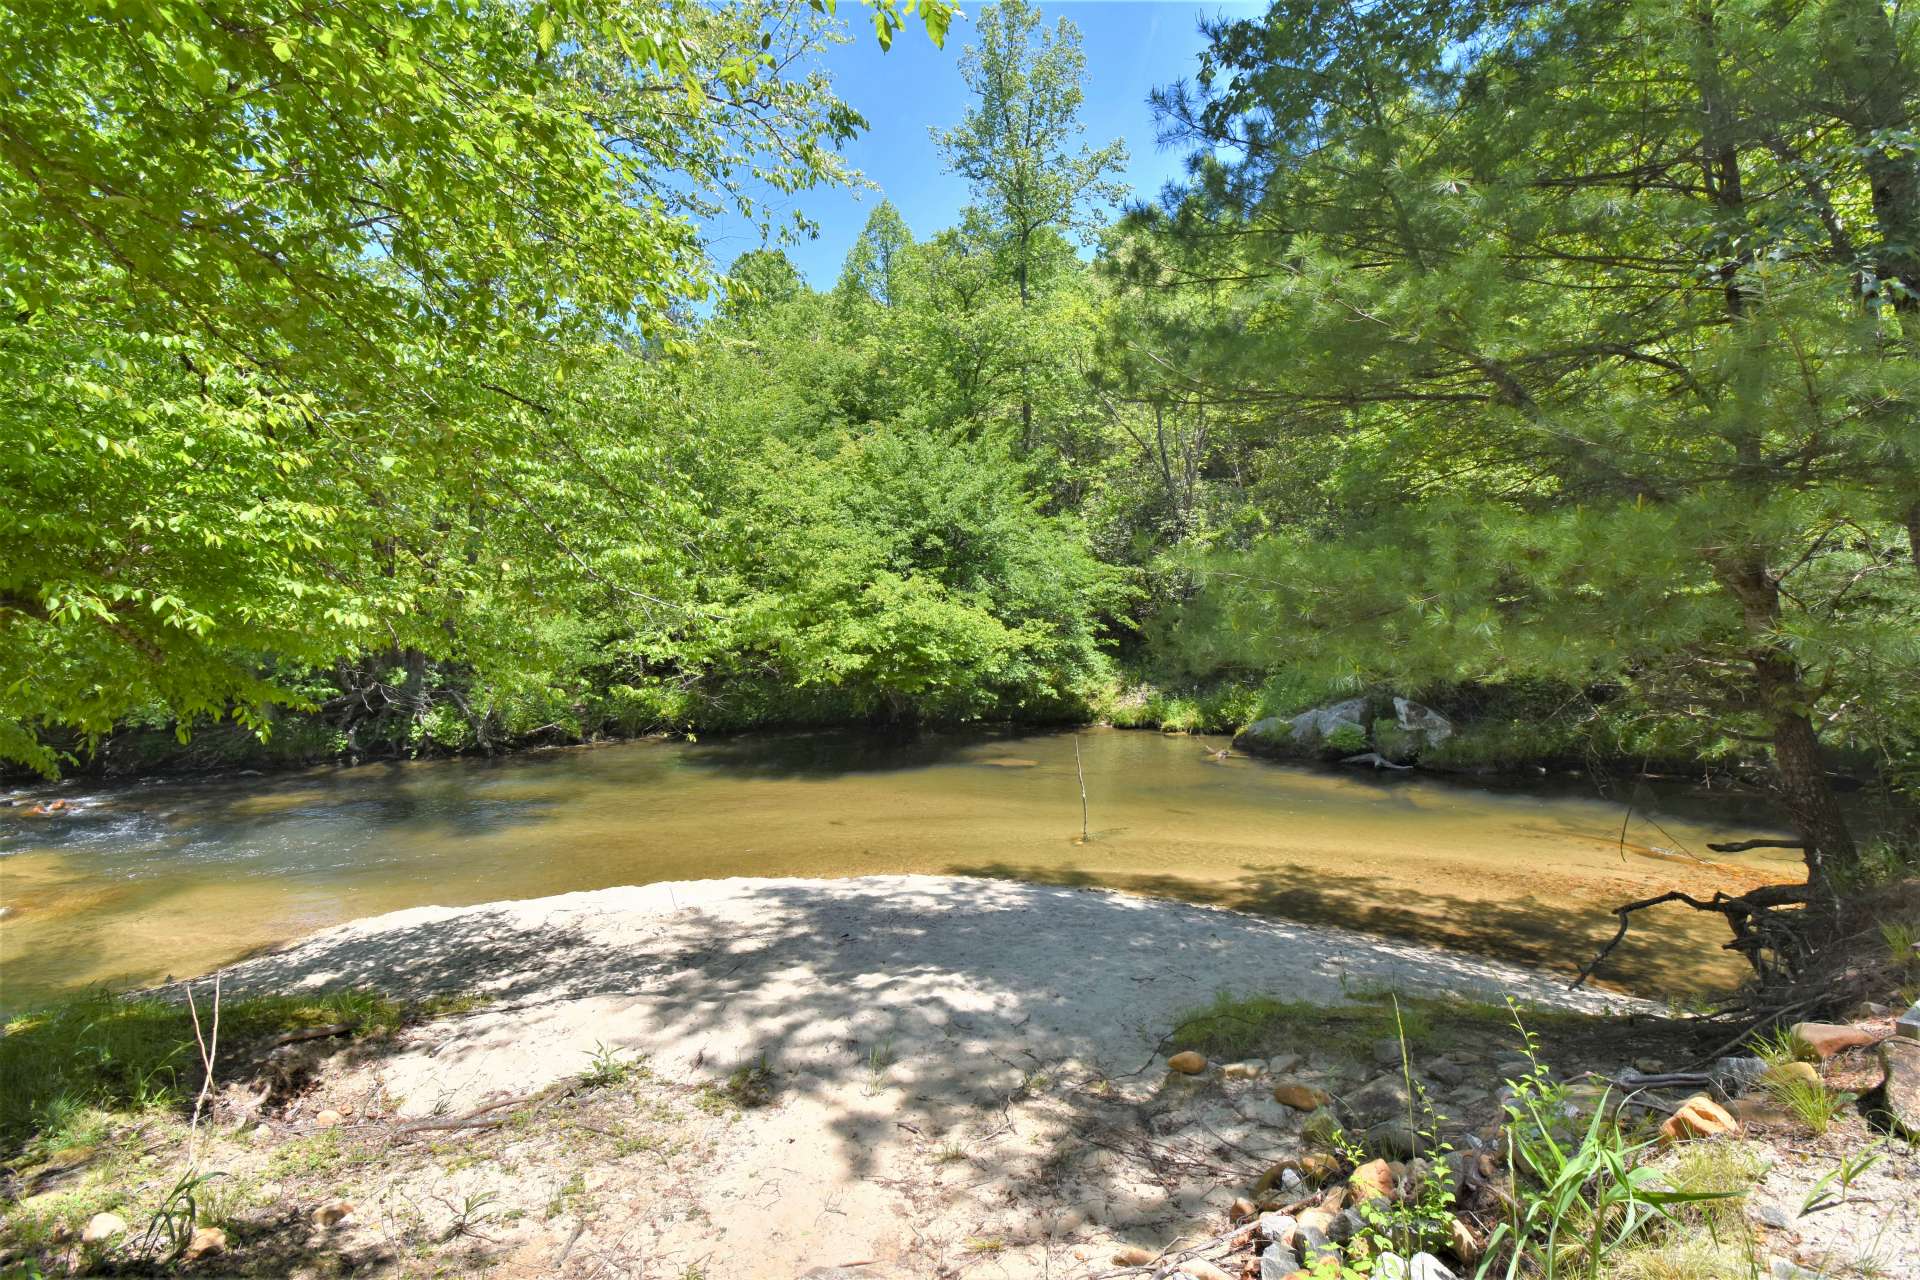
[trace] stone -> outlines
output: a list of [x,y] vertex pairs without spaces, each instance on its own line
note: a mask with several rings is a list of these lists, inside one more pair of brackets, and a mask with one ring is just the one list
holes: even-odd
[[1357,1122],[1363,1125],[1370,1125],[1387,1120],[1406,1120],[1413,1112],[1413,1098],[1405,1080],[1398,1073],[1381,1076],[1361,1087],[1348,1093],[1344,1099],[1345,1105]]
[[343,1123],[344,1117],[338,1110],[327,1109],[319,1112],[314,1118],[313,1123],[316,1128],[327,1129],[337,1127]]
[[1891,1118],[1913,1138],[1920,1138],[1920,1041],[1900,1037],[1884,1040],[1878,1050],[1884,1073],[1882,1089],[1885,1107]]
[[216,1227],[200,1227],[193,1232],[183,1256],[188,1261],[193,1261],[201,1258],[220,1254],[226,1251],[228,1242],[224,1231]]
[[1302,1055],[1295,1053],[1288,1053],[1274,1056],[1268,1059],[1265,1064],[1265,1069],[1268,1073],[1278,1076],[1294,1070],[1298,1067],[1302,1060]]
[[1230,1223],[1239,1223],[1253,1218],[1257,1212],[1257,1208],[1253,1201],[1244,1197],[1237,1197],[1230,1204],[1228,1210],[1228,1218]]
[[1394,1191],[1394,1176],[1386,1161],[1377,1158],[1358,1166],[1348,1178],[1348,1185],[1358,1201],[1391,1199]]
[[1192,1259],[1182,1264],[1181,1273],[1191,1280],[1232,1280],[1228,1273],[1209,1261],[1202,1259]]
[[1739,1096],[1758,1086],[1770,1070],[1769,1064],[1760,1057],[1727,1057],[1716,1060],[1707,1071],[1710,1084],[1723,1096],[1731,1098]]
[[1662,1144],[1695,1139],[1738,1134],[1740,1130],[1739,1121],[1705,1094],[1697,1094],[1683,1102],[1677,1111],[1662,1124],[1660,1132]]
[[1260,1257],[1259,1280],[1291,1280],[1302,1271],[1298,1256],[1287,1246],[1273,1243]]
[[1246,1080],[1255,1079],[1261,1074],[1263,1069],[1259,1062],[1236,1062],[1225,1065],[1222,1069],[1222,1076],[1227,1079]]
[[1822,1087],[1822,1080],[1816,1067],[1804,1061],[1789,1061],[1769,1067],[1761,1079],[1763,1083],[1777,1087],[1797,1083],[1815,1088]]
[[262,1122],[253,1128],[248,1135],[249,1141],[256,1144],[268,1141],[273,1137],[273,1131],[269,1124]]
[[1262,1239],[1274,1244],[1285,1245],[1290,1244],[1297,1226],[1297,1220],[1290,1215],[1270,1212],[1261,1214],[1256,1225],[1256,1233]]
[[1635,1069],[1643,1074],[1656,1075],[1663,1073],[1666,1069],[1666,1063],[1660,1059],[1648,1057],[1634,1058],[1632,1064]]
[[1408,1270],[1407,1259],[1388,1250],[1376,1256],[1372,1273],[1373,1280],[1407,1280]]
[[1355,1209],[1350,1208],[1345,1210],[1336,1217],[1329,1232],[1330,1238],[1336,1243],[1345,1245],[1366,1228],[1366,1219]]
[[1916,1001],[1897,1021],[1894,1034],[1898,1037],[1914,1040],[1920,1040],[1920,1001]]
[[1330,1235],[1336,1213],[1325,1208],[1316,1206],[1304,1209],[1296,1217],[1295,1239],[1298,1239],[1302,1234],[1311,1232],[1326,1236]]
[[1402,1044],[1397,1038],[1387,1037],[1375,1041],[1371,1047],[1372,1056],[1376,1064],[1382,1066],[1399,1066],[1402,1061]]
[[1168,1060],[1168,1067],[1173,1071],[1188,1075],[1196,1075],[1206,1071],[1207,1061],[1202,1054],[1190,1050],[1174,1054]]
[[128,1224],[120,1215],[109,1212],[102,1212],[92,1216],[81,1233],[81,1242],[86,1245],[98,1245],[127,1232]]
[[1338,1145],[1343,1129],[1340,1119],[1331,1106],[1312,1111],[1301,1125],[1301,1138],[1310,1147],[1321,1149],[1330,1149]]
[[1150,1251],[1140,1246],[1125,1246],[1115,1251],[1111,1258],[1111,1263],[1116,1266],[1141,1266],[1150,1265],[1156,1256]]
[[1450,1245],[1455,1255],[1464,1263],[1470,1266],[1479,1260],[1485,1252],[1485,1243],[1469,1225],[1456,1216],[1449,1223]]
[[1800,1122],[1791,1112],[1772,1101],[1763,1097],[1736,1098],[1727,1104],[1728,1112],[1744,1126],[1755,1126],[1784,1129],[1796,1126]]
[[331,1228],[355,1211],[353,1203],[344,1199],[337,1199],[317,1207],[312,1214],[312,1219],[317,1226],[323,1228]]
[[1274,1100],[1296,1110],[1311,1112],[1331,1105],[1333,1099],[1327,1091],[1316,1086],[1295,1082],[1285,1082],[1274,1087],[1272,1094]]
[[1456,1280],[1452,1272],[1432,1254],[1422,1252],[1416,1254],[1409,1260],[1408,1273],[1408,1280]]
[[1877,1033],[1867,1028],[1855,1025],[1802,1022],[1791,1028],[1791,1034],[1821,1059],[1827,1059],[1847,1049],[1873,1044],[1881,1038]]
[[1364,1133],[1364,1145],[1369,1151],[1398,1160],[1406,1160],[1428,1152],[1430,1141],[1413,1126],[1404,1120],[1387,1120],[1369,1126]]
[[1496,1071],[1502,1079],[1517,1079],[1531,1075],[1534,1065],[1531,1060],[1523,1057],[1503,1059],[1496,1063]]
[[1447,1086],[1458,1086],[1466,1082],[1470,1074],[1468,1068],[1462,1064],[1446,1059],[1438,1059],[1422,1065],[1422,1073],[1430,1079]]

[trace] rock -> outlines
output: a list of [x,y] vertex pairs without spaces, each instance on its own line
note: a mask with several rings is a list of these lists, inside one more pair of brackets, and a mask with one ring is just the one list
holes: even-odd
[[1759,1097],[1736,1098],[1727,1104],[1728,1112],[1744,1126],[1756,1126],[1785,1129],[1794,1127],[1801,1122],[1790,1111],[1767,1099]]
[[1881,1042],[1879,1056],[1885,1074],[1881,1088],[1885,1108],[1892,1120],[1905,1130],[1910,1138],[1920,1139],[1920,1041],[1898,1037]]
[[318,1113],[314,1118],[313,1123],[316,1128],[327,1129],[337,1127],[343,1123],[344,1118],[338,1110],[326,1109]]
[[1225,1065],[1222,1069],[1223,1078],[1240,1080],[1255,1079],[1261,1074],[1263,1069],[1259,1062],[1238,1062]]
[[91,1216],[81,1235],[81,1242],[86,1245],[98,1245],[127,1232],[128,1224],[120,1215],[109,1212],[102,1212]]
[[1454,728],[1448,718],[1424,705],[1405,698],[1395,697],[1393,701],[1396,725],[1403,732],[1417,736],[1422,746],[1434,746],[1453,736]]
[[1316,1206],[1304,1209],[1297,1215],[1295,1233],[1296,1240],[1304,1233],[1312,1232],[1324,1236],[1330,1236],[1336,1214],[1323,1207]]
[[272,1127],[267,1123],[263,1122],[253,1128],[248,1135],[249,1141],[257,1144],[270,1140],[273,1135]]
[[1364,1145],[1370,1151],[1399,1160],[1406,1160],[1426,1153],[1431,1145],[1428,1138],[1405,1120],[1388,1120],[1369,1126],[1364,1135]]
[[1312,1112],[1331,1105],[1333,1101],[1332,1097],[1326,1090],[1313,1086],[1295,1082],[1288,1082],[1275,1086],[1272,1095],[1274,1100],[1296,1110]]
[[1459,1063],[1445,1059],[1438,1059],[1423,1065],[1421,1069],[1423,1074],[1438,1083],[1450,1086],[1459,1086],[1469,1079],[1469,1068]]
[[1789,1258],[1775,1255],[1771,1260],[1768,1272],[1769,1280],[1824,1280],[1826,1274],[1824,1270],[1816,1272],[1801,1266]]
[[1449,1226],[1452,1251],[1461,1261],[1469,1266],[1478,1261],[1485,1252],[1485,1243],[1474,1230],[1458,1217],[1453,1217]]
[[1302,1060],[1302,1055],[1295,1053],[1288,1053],[1274,1056],[1268,1059],[1265,1064],[1265,1070],[1269,1073],[1276,1076],[1283,1075],[1297,1068]]
[[1206,1071],[1207,1061],[1202,1054],[1190,1050],[1174,1054],[1168,1060],[1168,1067],[1173,1071],[1188,1075],[1196,1075]]
[[1641,1057],[1633,1060],[1632,1064],[1635,1069],[1643,1074],[1658,1075],[1665,1071],[1666,1065],[1663,1060],[1649,1057]]
[[1298,1257],[1291,1248],[1280,1244],[1272,1244],[1260,1256],[1259,1280],[1291,1280],[1302,1271]]
[[1182,1264],[1181,1273],[1191,1280],[1232,1280],[1229,1274],[1211,1262],[1201,1259],[1193,1259]]
[[1228,1218],[1230,1223],[1239,1223],[1253,1218],[1257,1212],[1257,1208],[1253,1201],[1244,1197],[1237,1197],[1230,1203],[1228,1210]]
[[1391,1199],[1394,1191],[1394,1177],[1386,1161],[1375,1158],[1357,1167],[1348,1179],[1348,1185],[1358,1201]]
[[1496,1065],[1495,1070],[1502,1079],[1518,1079],[1531,1075],[1534,1064],[1526,1057],[1502,1059]]
[[200,1227],[193,1232],[183,1256],[186,1261],[193,1261],[205,1257],[221,1254],[227,1249],[227,1237],[222,1229],[215,1227]]
[[1315,742],[1326,739],[1345,726],[1353,726],[1365,731],[1369,728],[1366,699],[1353,698],[1301,713],[1288,722],[1292,739],[1297,742]]
[[1111,1257],[1111,1263],[1116,1266],[1141,1266],[1150,1265],[1156,1256],[1150,1251],[1140,1246],[1126,1246],[1117,1250]]
[[1366,1228],[1366,1219],[1355,1209],[1350,1208],[1345,1210],[1335,1218],[1329,1233],[1330,1238],[1336,1243],[1345,1245]]
[[1399,1039],[1394,1037],[1386,1037],[1375,1041],[1371,1047],[1371,1053],[1376,1065],[1394,1067],[1400,1066],[1402,1062],[1402,1045]]
[[322,1228],[330,1228],[351,1214],[355,1210],[352,1202],[342,1199],[338,1199],[317,1207],[312,1214],[313,1223]]
[[1408,1280],[1456,1280],[1452,1272],[1432,1254],[1422,1252],[1414,1255],[1409,1261]]
[[1740,1133],[1739,1122],[1718,1104],[1704,1094],[1697,1094],[1683,1102],[1678,1110],[1663,1123],[1660,1130],[1662,1144],[1687,1140]]
[[1707,1072],[1709,1083],[1725,1097],[1737,1097],[1757,1086],[1765,1077],[1770,1068],[1766,1061],[1757,1057],[1729,1057],[1716,1060]]
[[1379,1077],[1358,1089],[1348,1093],[1344,1099],[1346,1107],[1360,1125],[1370,1125],[1389,1120],[1406,1121],[1413,1111],[1413,1099],[1405,1081],[1399,1074],[1387,1074]]
[[1791,1034],[1821,1059],[1827,1059],[1847,1049],[1873,1044],[1881,1038],[1875,1031],[1856,1025],[1803,1022],[1791,1028]]
[[1789,1086],[1795,1083],[1816,1088],[1822,1087],[1822,1080],[1816,1067],[1804,1061],[1790,1061],[1769,1067],[1761,1078],[1763,1083],[1774,1086]]
[[1290,1243],[1297,1227],[1297,1220],[1290,1215],[1272,1212],[1260,1214],[1256,1227],[1256,1234],[1262,1239],[1269,1242],[1284,1245]]
[[1301,1134],[1302,1140],[1310,1147],[1329,1150],[1336,1146],[1344,1128],[1332,1107],[1322,1107],[1308,1115],[1302,1125]]
[[1920,1040],[1920,1001],[1916,1001],[1898,1020],[1895,1027],[1895,1035],[1904,1039]]

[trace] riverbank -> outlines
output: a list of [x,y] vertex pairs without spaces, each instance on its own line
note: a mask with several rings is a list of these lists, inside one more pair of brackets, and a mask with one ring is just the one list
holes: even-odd
[[[1574,973],[1614,931],[1613,906],[1677,888],[1736,893],[1798,872],[1791,850],[1708,855],[1705,842],[1755,832],[1751,801],[1738,793],[1648,784],[1607,797],[1572,779],[1499,786],[1363,769],[1300,767],[1217,753],[1224,740],[1109,731],[1068,734],[925,733],[906,740],[859,734],[768,735],[557,750],[504,758],[375,765],[298,775],[71,790],[72,808],[40,819],[0,810],[9,1007],[99,981],[121,987],[199,971],[353,918],[433,903],[452,906],[644,883],[747,875],[829,877],[908,873],[984,875],[1033,883],[1112,888],[1382,934]],[[1719,920],[1675,906],[1662,908],[1613,955],[1597,980],[1687,1003],[1743,977]],[[1081,840],[1081,777],[1088,793],[1089,839]]]
[[[1581,991],[1527,968],[1347,932],[1108,892],[908,875],[835,881],[739,880],[663,884],[461,908],[426,908],[352,922],[222,972],[221,997],[238,1009],[258,995],[289,1003],[329,989],[365,988],[420,1013],[359,1034],[367,1013],[330,1005],[285,1033],[225,1041],[199,1167],[221,1176],[203,1186],[190,1272],[316,1276],[327,1274],[657,1275],[684,1280],[1155,1275],[1154,1261],[1228,1229],[1244,1198],[1280,1190],[1279,1166],[1324,1149],[1310,1099],[1337,1096],[1357,1140],[1376,1105],[1409,1061],[1465,1136],[1499,1120],[1498,1089],[1522,1043],[1502,999],[1513,996],[1555,1068],[1682,1065],[1704,1046],[1639,1000]],[[5,1228],[14,1256],[85,1265],[123,1256],[177,1179],[173,1160],[153,1157],[185,1129],[161,1113],[101,1121],[78,1149],[38,1150],[19,1172]],[[1808,1143],[1762,1202],[1784,1204],[1818,1176],[1823,1144]],[[1863,1172],[1853,1192],[1865,1201],[1919,1172],[1906,1154]],[[1168,1056],[1188,1048],[1215,1060],[1194,1075],[1168,1071]],[[1904,1248],[1910,1225],[1894,1211],[1873,1243]],[[194,984],[205,1018],[213,988]]]

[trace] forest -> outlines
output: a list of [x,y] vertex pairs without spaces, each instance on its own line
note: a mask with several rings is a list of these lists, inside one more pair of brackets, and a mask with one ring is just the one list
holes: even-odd
[[[1190,155],[1183,180],[1158,193],[1121,187],[1122,143],[1088,136],[1079,114],[1088,68],[1074,24],[1014,0],[956,21],[946,5],[594,0],[312,8],[289,0],[102,5],[69,22],[50,0],[10,0],[0,119],[0,434],[0,758],[27,770],[355,758],[773,725],[1085,720],[1221,731],[1344,696],[1415,695],[1468,723],[1439,766],[1723,769],[1766,778],[1799,835],[1815,883],[1880,855],[1850,823],[1838,784],[1910,788],[1920,774],[1920,375],[1908,329],[1920,311],[1920,27],[1879,0],[1427,1],[1371,6],[1276,0],[1263,16],[1212,20],[1204,57],[1155,95],[1163,143]],[[780,247],[805,234],[764,195],[860,181],[836,149],[866,124],[812,61],[850,18],[857,40],[953,40],[973,105],[928,139],[973,195],[951,227],[910,227],[881,193],[833,286],[812,288]],[[697,228],[722,211],[760,226],[766,246],[716,264]]]

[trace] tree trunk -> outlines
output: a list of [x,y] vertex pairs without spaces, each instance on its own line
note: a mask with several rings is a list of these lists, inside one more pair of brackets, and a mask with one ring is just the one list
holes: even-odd
[[[1774,714],[1772,728],[1774,767],[1782,802],[1803,843],[1809,885],[1814,887],[1818,898],[1832,897],[1831,875],[1836,871],[1851,866],[1858,856],[1851,830],[1826,775],[1818,739],[1808,715],[1782,704]],[[1770,662],[1761,664],[1761,685],[1763,693],[1776,686],[1780,672],[1770,676],[1765,671]],[[1798,684],[1798,675],[1790,663],[1782,663],[1786,675]],[[1791,689],[1778,689],[1779,697],[1790,699]]]

